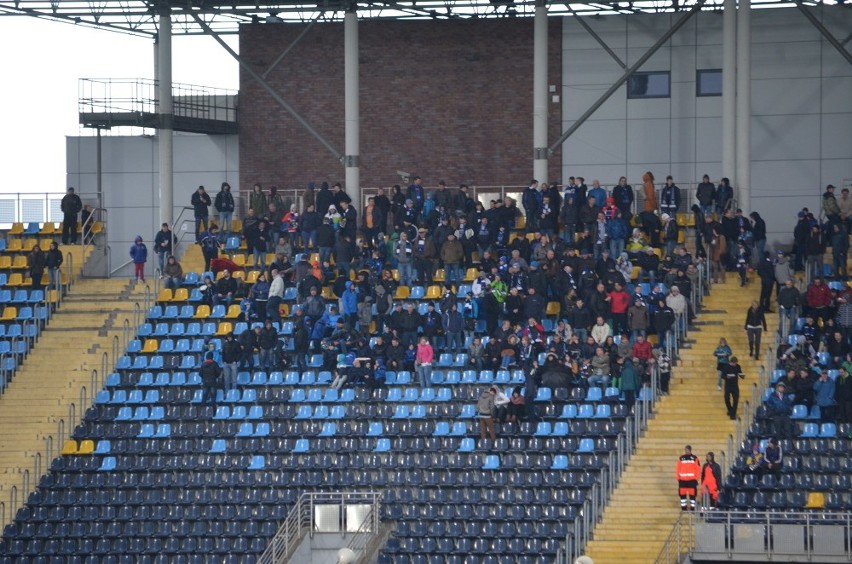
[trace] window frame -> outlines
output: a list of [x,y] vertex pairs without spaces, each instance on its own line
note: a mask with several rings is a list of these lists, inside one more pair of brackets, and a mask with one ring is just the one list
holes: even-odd
[[[671,93],[672,89],[671,84],[671,71],[637,71],[633,73],[628,77],[626,85],[626,93],[628,99],[660,99],[671,98]],[[662,75],[667,78],[668,90],[666,95],[632,95],[630,91],[630,81],[636,76],[642,76],[642,75],[646,76],[657,75]]]
[[708,73],[719,73],[721,81],[724,81],[724,76],[723,69],[719,68],[708,68],[704,69],[696,69],[696,97],[719,97],[723,95],[723,82],[718,93],[703,93],[701,90],[701,75]]

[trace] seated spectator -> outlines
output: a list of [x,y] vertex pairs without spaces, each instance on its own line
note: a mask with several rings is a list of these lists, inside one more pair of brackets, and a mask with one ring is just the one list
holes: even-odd
[[225,269],[223,272],[223,277],[216,282],[212,301],[214,306],[222,304],[223,305],[228,306],[233,302],[237,289],[237,284],[236,279],[233,278],[229,270]]
[[782,447],[780,446],[777,438],[774,437],[769,439],[769,441],[765,450],[763,461],[764,462],[762,470],[765,472],[769,472],[775,474],[780,474],[783,464],[783,456]]
[[746,465],[750,473],[761,473],[765,464],[763,453],[760,452],[760,448],[758,443],[754,443],[752,446],[752,450],[751,455],[746,458]]
[[592,372],[588,379],[590,385],[599,386],[603,388],[607,387],[610,381],[611,369],[610,359],[602,347],[598,347],[590,362],[590,368]]
[[513,390],[507,406],[506,420],[509,422],[516,422],[523,418],[526,414],[525,399],[522,388],[520,386],[516,386]]
[[498,422],[502,423],[507,419],[508,411],[508,407],[510,403],[510,399],[503,391],[496,387],[496,394],[494,398],[494,419]]
[[476,335],[473,339],[468,349],[468,363],[477,370],[482,370],[484,365],[484,358],[485,350],[482,344],[482,339]]
[[170,289],[175,290],[182,284],[183,278],[183,271],[181,265],[179,264],[174,256],[169,256],[163,270],[164,282],[165,287]]
[[612,331],[610,327],[602,316],[598,316],[595,323],[592,327],[590,336],[592,337],[597,345],[601,345],[606,341],[607,337],[612,336]]
[[644,336],[640,334],[636,337],[636,341],[632,349],[632,357],[638,357],[642,362],[649,360],[652,356],[652,344],[646,340]]

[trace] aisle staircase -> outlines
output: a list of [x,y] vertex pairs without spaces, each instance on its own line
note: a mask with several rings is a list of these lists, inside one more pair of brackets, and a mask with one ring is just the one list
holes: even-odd
[[[712,295],[705,298],[704,307],[689,338],[693,342],[680,350],[680,361],[675,367],[669,395],[662,397],[657,410],[628,465],[585,551],[596,563],[627,562],[645,563],[654,562],[680,513],[675,476],[675,462],[689,443],[703,464],[706,452],[713,451],[721,464],[721,452],[727,449],[728,436],[735,433],[735,422],[727,417],[722,392],[718,391],[713,353],[721,336],[725,336],[748,376],[740,384],[741,393],[739,415],[743,414],[743,402],[750,398],[751,385],[757,383],[761,362],[747,358],[748,346],[744,325],[746,310],[759,294],[759,282],[754,282],[742,289],[736,276],[729,275],[726,283],[713,285]],[[766,314],[770,330],[764,333],[763,348],[772,343],[777,324],[777,315]]]
[[[97,391],[93,389],[92,369],[96,369],[103,379],[104,352],[109,356],[105,363],[108,372],[114,363],[114,337],[118,336],[118,349],[122,349],[124,320],[129,318],[128,328],[134,332],[133,319],[135,302],[143,303],[144,286],[122,279],[78,279],[43,332],[32,352],[19,369],[13,382],[0,400],[0,499],[7,523],[16,503],[19,508],[25,500],[26,491],[38,484],[38,471],[45,472],[50,463],[47,443],[52,443],[52,454],[56,455],[63,437],[59,437],[59,420],[63,421],[66,436],[73,431],[74,420],[79,421],[86,406]],[[84,399],[80,389],[85,386],[86,390]],[[41,468],[35,462],[40,456]],[[116,350],[119,356],[124,350]]]

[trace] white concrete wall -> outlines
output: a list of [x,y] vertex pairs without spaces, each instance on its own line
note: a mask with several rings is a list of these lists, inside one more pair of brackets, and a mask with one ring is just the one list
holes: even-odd
[[[129,248],[136,235],[142,235],[151,252],[153,236],[159,228],[158,150],[156,137],[104,136],[102,140],[102,159],[103,205],[108,211],[109,244],[112,250],[112,269],[129,260]],[[238,139],[236,135],[215,136],[174,133],[174,217],[176,221],[184,206],[189,206],[191,195],[202,184],[214,199],[223,181],[227,181],[235,194],[239,188],[238,153]],[[75,187],[86,204],[97,205],[97,170],[96,137],[68,137],[66,141],[67,185]],[[152,275],[157,264],[153,253],[149,258],[147,271]],[[193,229],[191,210],[182,217],[190,222],[183,225],[191,233]],[[133,267],[129,266],[115,275],[130,275]],[[211,218],[216,211],[211,207]]]
[[[852,178],[852,68],[796,8],[752,11],[752,207],[767,220],[770,242],[789,243],[797,209],[804,207],[817,208],[824,185]],[[696,69],[722,68],[722,13],[700,12],[684,25],[640,70],[671,72],[671,99],[627,99],[624,85],[563,145],[563,178],[579,175],[611,185],[624,173],[634,186],[641,185],[641,173],[650,169],[661,182],[670,173],[681,186],[698,182],[705,173],[717,182],[721,175],[722,97],[696,97]],[[573,18],[563,18],[563,122],[566,129],[624,72]],[[678,14],[607,16],[585,19],[629,67],[682,15]],[[810,8],[841,42],[852,28],[852,11],[841,7]]]

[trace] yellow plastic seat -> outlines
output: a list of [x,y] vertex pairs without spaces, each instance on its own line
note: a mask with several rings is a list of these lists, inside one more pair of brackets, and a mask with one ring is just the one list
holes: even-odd
[[197,319],[206,319],[210,316],[211,312],[210,310],[210,306],[206,304],[201,304],[196,307],[195,313],[193,317]]
[[43,251],[47,251],[50,247],[50,246],[53,241],[53,239],[49,238],[44,238],[39,240],[39,246]]
[[441,298],[441,290],[440,286],[434,285],[427,287],[424,297],[425,300],[435,300]]
[[59,299],[59,294],[57,290],[49,290],[47,294],[47,299],[48,303],[58,303]]
[[521,215],[521,216],[517,217],[515,223],[515,229],[518,230],[522,230],[526,228],[526,220],[525,216]]
[[446,273],[445,269],[441,268],[437,269],[433,277],[433,281],[436,282],[445,282],[446,280]]
[[140,352],[149,354],[153,354],[157,352],[159,348],[159,341],[155,338],[149,338],[145,340],[143,347]]
[[6,285],[10,287],[23,286],[23,277],[22,273],[18,272],[12,272],[9,277]]
[[248,284],[254,284],[257,280],[260,274],[260,272],[256,270],[253,270],[248,272],[245,282]]
[[279,315],[283,318],[291,317],[290,316],[290,308],[289,304],[282,303],[279,307]]
[[40,235],[46,235],[44,236],[52,235],[56,233],[56,225],[51,222],[47,222],[42,225],[40,231]]
[[466,282],[473,282],[476,278],[478,274],[478,269],[476,268],[468,268],[465,275],[464,280]]
[[695,214],[691,212],[687,214],[686,226],[692,228],[696,226]]
[[551,315],[555,316],[559,315],[561,308],[560,303],[555,301],[551,301],[547,303],[546,310],[546,315]]
[[173,298],[173,293],[172,289],[168,288],[162,288],[159,293],[157,299],[158,302],[171,302]]
[[175,290],[172,298],[172,302],[184,302],[188,301],[189,295],[189,289],[181,287]]
[[687,214],[684,212],[680,212],[676,213],[676,222],[678,226],[683,227],[687,226]]
[[78,449],[77,454],[82,455],[89,455],[93,453],[95,449],[95,444],[93,440],[84,440],[81,441]]
[[[32,251],[33,247],[39,244],[38,239],[34,238],[28,238],[22,241],[23,252],[28,252]],[[44,250],[46,249],[41,249]]]
[[528,233],[525,235],[526,239],[530,242],[532,242],[534,241],[536,237],[536,233]]
[[410,288],[407,286],[398,286],[393,299],[396,300],[403,300],[407,299],[410,295]]
[[678,236],[677,243],[680,244],[684,244],[685,242],[685,233],[682,229],[678,232]]
[[233,332],[233,324],[230,322],[220,322],[217,328],[216,336],[225,336]]
[[245,267],[246,265],[246,256],[243,254],[240,253],[232,255],[231,259],[234,263],[236,265],[241,267]]
[[311,253],[309,258],[309,262],[312,264],[315,262],[319,262],[319,253]]
[[231,304],[228,308],[225,317],[227,319],[237,319],[241,312],[241,308],[239,304]]
[[391,271],[393,280],[400,283],[401,277],[400,273],[398,269],[394,269]]
[[273,253],[268,253],[266,254],[266,258],[265,260],[267,265],[271,264],[276,260],[277,256]]
[[520,236],[522,236],[515,232],[512,232],[510,235],[509,242],[510,244],[520,237]]
[[103,232],[103,226],[102,222],[98,221],[97,221],[92,224],[90,232],[91,235],[97,235]]
[[11,268],[14,269],[21,269],[23,270],[28,268],[27,257],[23,255],[18,255],[14,257]]
[[18,313],[16,307],[8,306],[3,309],[2,317],[0,317],[0,321],[14,321],[17,317]]
[[641,272],[641,267],[635,266],[632,267],[631,276],[631,280],[638,280],[639,277]]
[[66,440],[60,453],[62,455],[74,455],[78,453],[78,444],[76,440]]
[[632,227],[641,227],[641,221],[638,215],[633,215],[633,216],[630,221],[631,228]]
[[245,276],[245,271],[239,270],[241,271],[236,271],[232,273],[233,278],[237,279],[244,280]]
[[13,253],[22,252],[23,249],[21,239],[7,239],[7,245],[6,252]]
[[825,495],[821,492],[808,492],[806,503],[804,507],[806,509],[821,509],[825,508]]
[[653,248],[653,251],[656,256],[661,259],[662,259],[662,250],[659,248]]
[[16,236],[23,234],[24,230],[23,223],[19,222],[14,222],[12,226],[8,233],[9,235]]
[[0,270],[7,269],[11,269],[12,265],[12,257],[8,255],[4,255],[0,256]]

